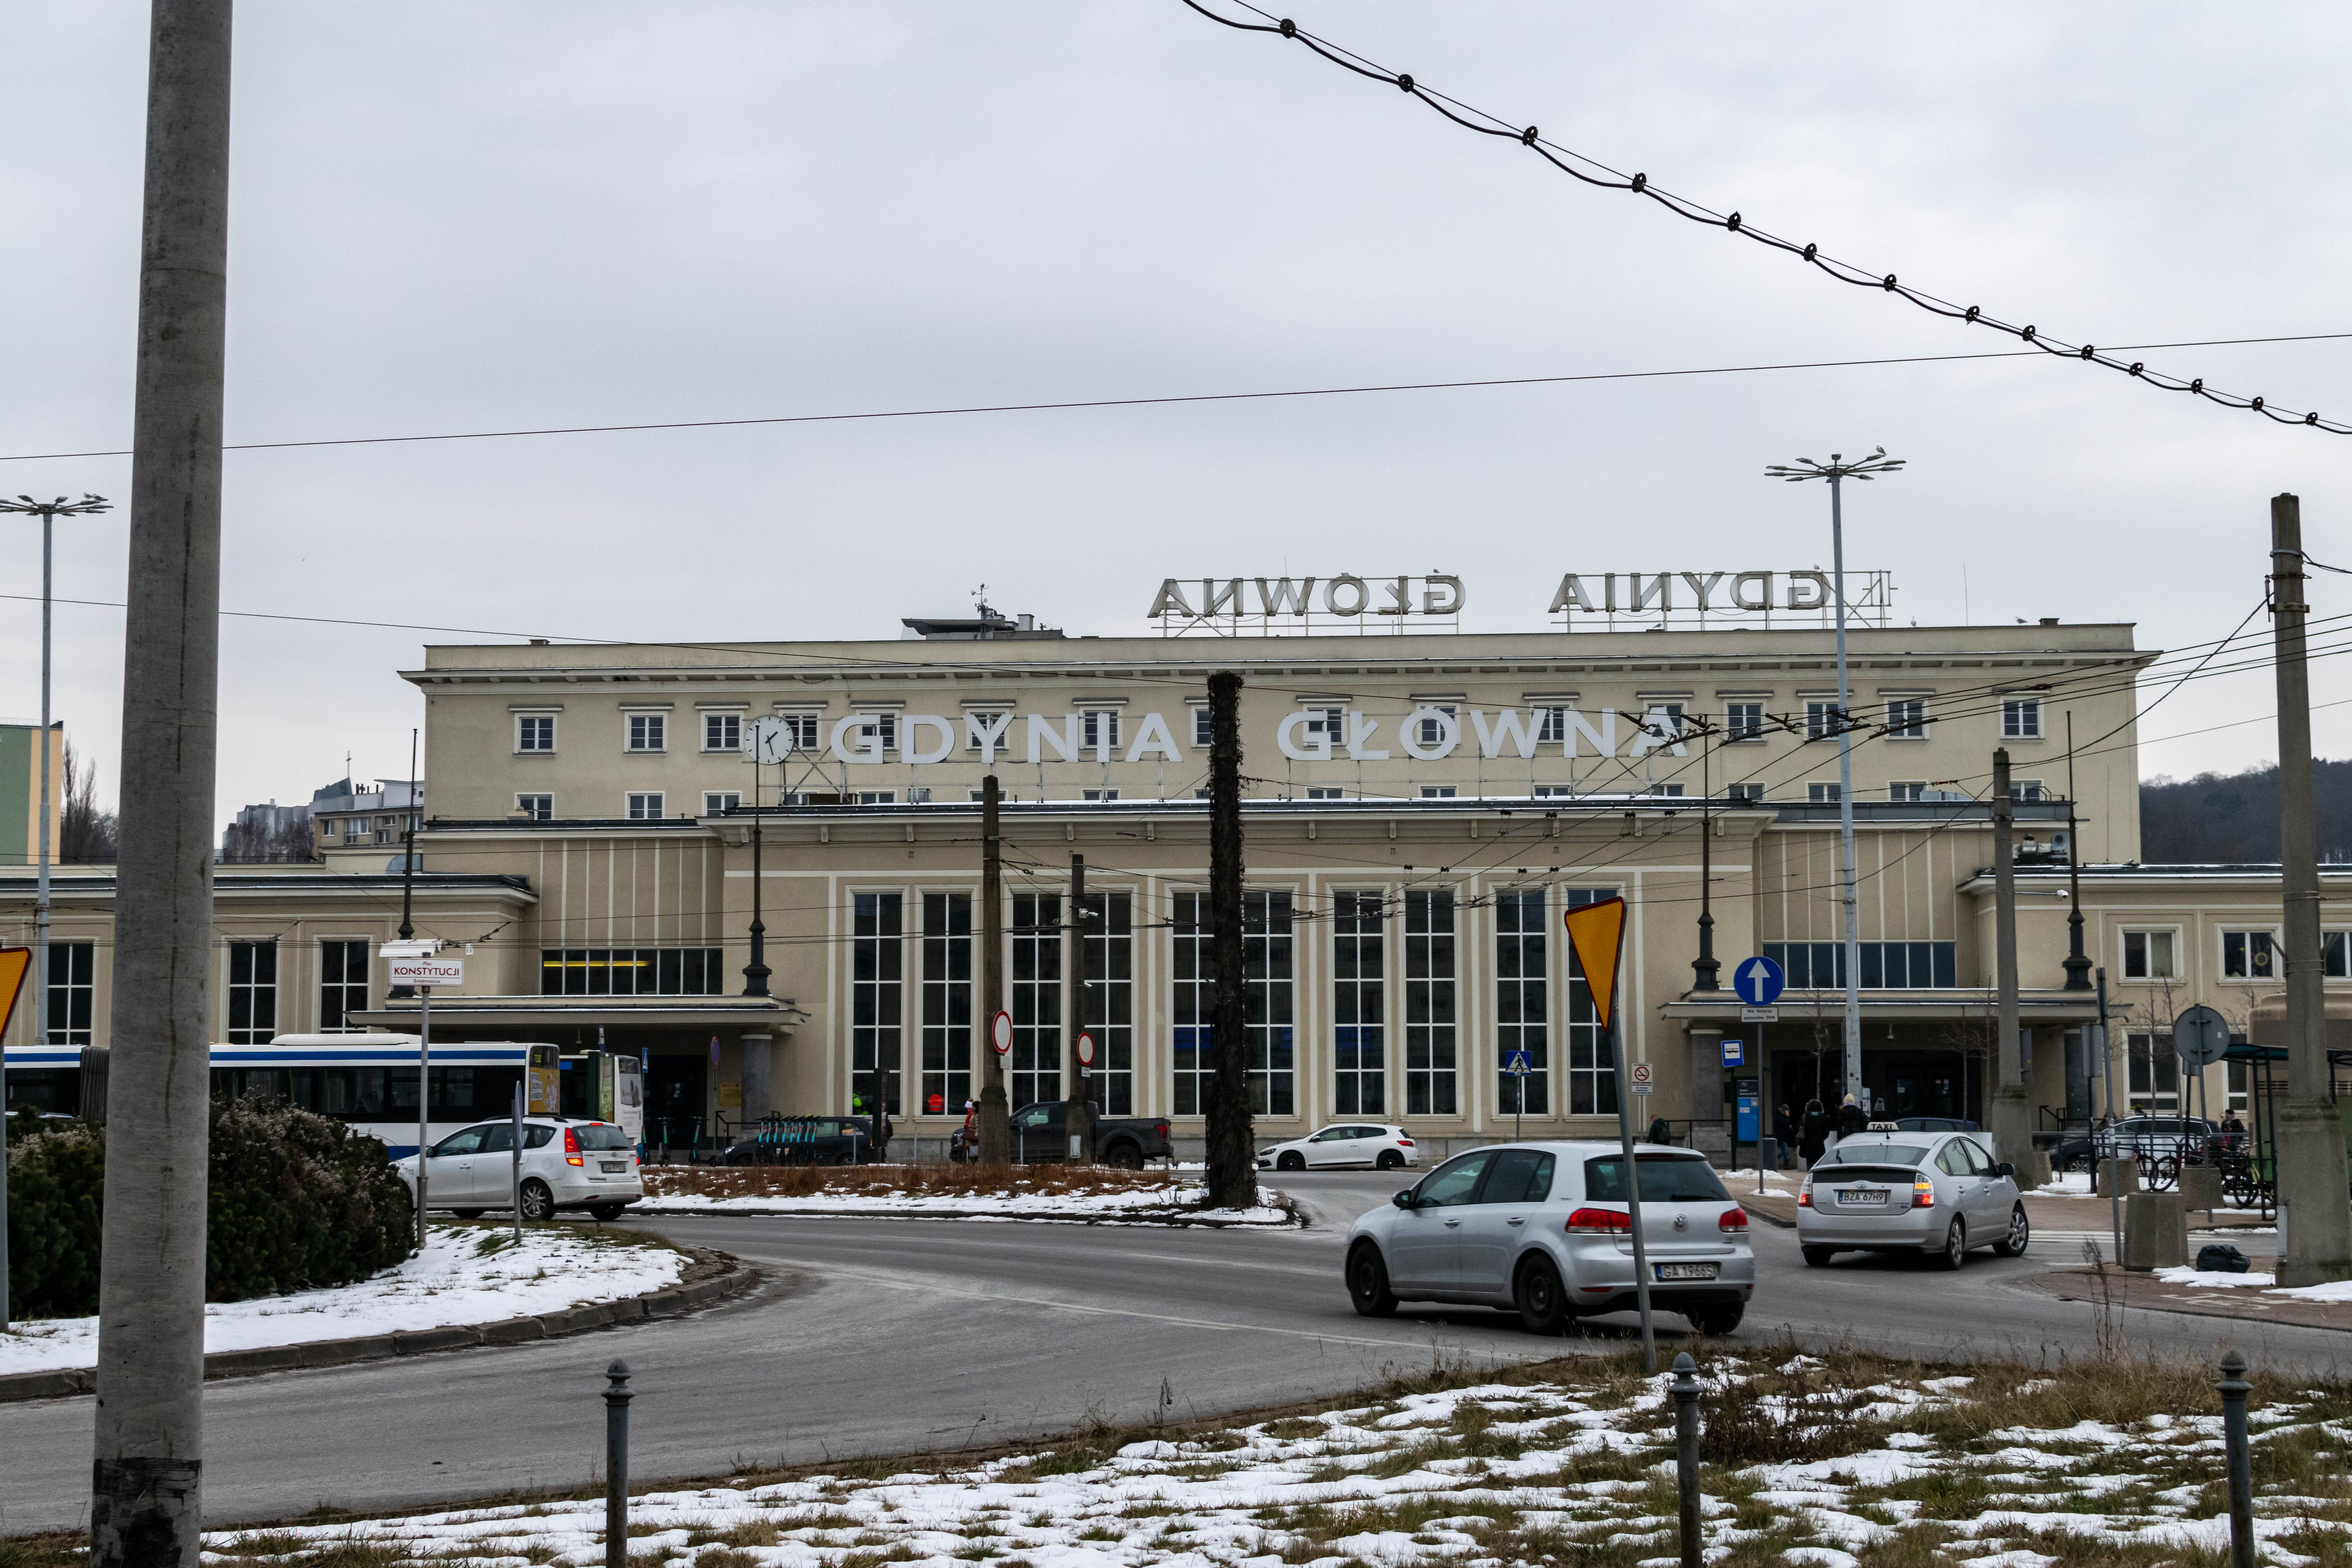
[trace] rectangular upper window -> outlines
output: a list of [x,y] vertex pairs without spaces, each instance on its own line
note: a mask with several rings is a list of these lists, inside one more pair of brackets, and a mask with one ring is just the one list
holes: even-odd
[[1763,739],[1764,708],[1760,700],[1734,700],[1727,703],[1725,713],[1726,742],[1733,743],[1759,742]]
[[667,730],[667,715],[659,713],[634,713],[626,716],[627,731],[627,750],[634,752],[661,752],[666,750]]
[[626,795],[626,817],[631,820],[656,820],[663,817],[665,798],[663,792],[631,792]]
[[1425,799],[1449,799],[1456,797],[1456,786],[1449,785],[1424,785],[1420,788],[1420,797]]
[[1081,715],[1081,745],[1083,750],[1091,752],[1099,749],[1117,750],[1120,743],[1120,713],[1116,710],[1085,710]]
[[702,749],[707,752],[736,752],[741,749],[741,715],[730,712],[713,712],[703,715],[703,733]]
[[2041,738],[2042,734],[2042,704],[2039,699],[2007,699],[2002,701],[2002,720],[2001,733],[2004,739]]
[[2279,963],[2272,932],[2267,930],[2239,930],[2222,931],[2222,972],[2225,978],[2247,980],[2270,980],[2277,978],[2283,973],[2283,965]]
[[818,749],[820,719],[816,713],[783,713],[777,715],[783,726],[789,747],[793,750],[812,752]]
[[551,820],[552,816],[553,798],[552,794],[537,793],[533,794],[519,794],[516,797],[516,809],[528,819],[539,821]]
[[556,716],[551,714],[525,714],[515,717],[515,749],[517,752],[552,752],[556,748]]
[[1727,790],[1727,798],[1737,802],[1759,803],[1763,802],[1765,786],[1760,783],[1748,782],[1731,784]]
[[1807,787],[1807,796],[1809,804],[1841,804],[1841,784],[1834,783],[1808,783]]
[[2342,930],[2331,930],[2323,933],[2323,972],[2325,977],[2340,979],[2352,977],[2352,967],[2347,967],[2347,960],[2352,960],[2352,933]]
[[1194,745],[1207,748],[1213,744],[1213,731],[1212,711],[1206,705],[1193,708],[1193,723]]
[[1895,698],[1886,702],[1887,726],[1886,737],[1890,740],[1924,740],[1927,738],[1925,699],[1917,698]]
[[2039,803],[2045,798],[2042,781],[2034,779],[2019,780],[2013,778],[2011,783],[2011,796],[2014,803]]
[[2128,980],[2182,979],[2179,934],[2172,929],[2139,931],[2127,930],[2123,932],[2123,977]]
[[711,816],[739,809],[741,804],[740,792],[703,792],[703,815]]
[[1923,799],[1927,786],[1925,781],[1898,781],[1889,784],[1889,800],[1895,802],[1917,802]]

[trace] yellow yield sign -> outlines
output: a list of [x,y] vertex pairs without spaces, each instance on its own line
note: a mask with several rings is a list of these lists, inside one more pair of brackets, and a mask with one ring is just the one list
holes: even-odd
[[1604,1032],[1612,1026],[1614,994],[1626,920],[1626,906],[1622,897],[1613,897],[1568,910],[1564,917],[1569,938],[1585,978]]
[[33,952],[29,947],[0,947],[0,1036],[5,1036],[31,966]]

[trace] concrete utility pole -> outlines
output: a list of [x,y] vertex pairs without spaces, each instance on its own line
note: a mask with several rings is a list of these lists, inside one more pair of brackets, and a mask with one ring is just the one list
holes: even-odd
[[1987,1112],[1996,1158],[2017,1166],[2019,1184],[2028,1191],[2046,1184],[2046,1171],[2032,1181],[2032,1103],[2025,1079],[2020,1029],[2013,847],[2014,802],[2011,796],[2011,759],[2005,747],[1994,752],[1991,808],[1994,829],[1996,1005],[1998,1037],[1993,1058],[1997,1078]]
[[1220,672],[1208,679],[1211,718],[1211,970],[1213,981],[1210,1039],[1214,1068],[1207,1104],[1207,1199],[1211,1207],[1251,1207],[1255,1197],[1255,1148],[1248,1079],[1251,1041],[1248,1031],[1243,923],[1244,857],[1240,802],[1238,700],[1243,679],[1234,672]]
[[195,1568],[200,1552],[204,1302],[205,1289],[214,790],[216,761],[220,521],[232,7],[229,0],[152,0],[136,369],[123,702],[121,828],[111,1000],[113,1048],[108,1110],[110,1140],[141,1156],[108,1162],[105,1183],[89,1551],[90,1568]]
[[1067,980],[1069,1005],[1066,1016],[1069,1018],[1067,1057],[1070,1075],[1065,1099],[1066,1106],[1066,1131],[1070,1140],[1070,1157],[1075,1161],[1091,1157],[1091,1103],[1087,1093],[1086,1069],[1077,1056],[1076,1037],[1086,1029],[1087,984],[1085,973],[1087,904],[1084,856],[1071,855],[1071,878],[1069,914],[1065,928],[1068,951]]
[[2285,972],[2288,1099],[2275,1119],[2280,1286],[2295,1287],[2352,1278],[2352,1201],[2347,1201],[2347,1157],[2326,1052],[2315,786],[2311,756],[2304,564],[2298,497],[2282,493],[2272,500],[2272,591],[2275,642]]
[[1003,1006],[1003,944],[999,781],[992,772],[982,780],[982,826],[983,858],[980,922],[982,993],[981,1089],[978,1101],[979,1162],[983,1168],[1003,1170],[1011,1161],[1011,1138],[1003,1060],[993,1047],[994,1020]]

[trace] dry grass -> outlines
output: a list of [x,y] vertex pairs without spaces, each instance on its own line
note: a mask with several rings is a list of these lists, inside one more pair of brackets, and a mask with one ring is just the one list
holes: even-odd
[[1009,1173],[985,1173],[976,1166],[943,1163],[843,1167],[651,1166],[642,1172],[649,1198],[689,1194],[718,1198],[755,1196],[803,1197],[822,1194],[880,1198],[895,1194],[927,1196],[1081,1196],[1143,1191],[1163,1191],[1175,1196],[1175,1177],[1168,1172],[1128,1172],[1115,1169],[1048,1165],[1015,1167]]

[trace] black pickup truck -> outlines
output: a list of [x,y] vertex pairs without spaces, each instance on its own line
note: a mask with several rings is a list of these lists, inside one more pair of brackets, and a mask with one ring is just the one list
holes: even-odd
[[[1173,1158],[1169,1122],[1164,1119],[1109,1119],[1097,1114],[1093,1120],[1093,1155],[1101,1163],[1126,1169],[1140,1169],[1148,1160]],[[1012,1150],[1014,1160],[1033,1163],[1068,1159],[1067,1101],[1032,1102],[1013,1113],[1011,1119]]]

